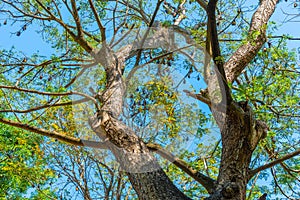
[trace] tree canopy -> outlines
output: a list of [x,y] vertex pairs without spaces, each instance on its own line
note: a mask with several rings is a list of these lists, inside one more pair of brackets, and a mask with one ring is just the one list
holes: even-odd
[[[160,0],[156,1],[128,0],[107,1],[1,0],[0,5],[0,29],[10,32],[12,45],[0,47],[0,147],[0,186],[1,199],[207,199],[231,199],[286,198],[295,199],[300,198],[299,178],[300,168],[299,162],[300,146],[299,142],[300,118],[299,67],[296,50],[289,47],[288,42],[299,40],[290,35],[282,34],[280,21],[273,20],[272,15],[281,7],[287,10],[280,15],[295,18],[291,12],[298,9],[298,3],[293,1],[263,0],[255,2],[224,0]],[[35,50],[28,52],[17,39],[29,38]],[[37,36],[46,43],[37,42]]]

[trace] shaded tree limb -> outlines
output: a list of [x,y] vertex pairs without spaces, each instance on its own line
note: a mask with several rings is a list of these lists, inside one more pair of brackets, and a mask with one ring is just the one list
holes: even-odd
[[10,120],[2,118],[0,118],[0,122],[4,124],[5,124],[25,130],[35,133],[45,136],[53,138],[67,143],[79,146],[84,146],[96,148],[105,149],[107,148],[107,146],[106,142],[100,142],[84,140],[61,134],[55,131],[51,131],[40,128],[39,128],[22,123],[17,122]]
[[83,30],[81,24],[79,15],[77,9],[76,1],[75,0],[71,0],[72,11],[74,12],[71,13],[75,21],[76,25],[77,33],[78,37],[82,38],[83,36]]
[[299,149],[295,151],[275,160],[267,164],[261,166],[257,168],[250,171],[249,172],[248,179],[250,179],[257,173],[261,171],[272,167],[278,164],[279,164],[284,161],[294,157],[298,155],[300,155],[300,149]]
[[206,104],[210,107],[211,107],[211,102],[209,98],[205,97],[204,96],[200,94],[196,94],[191,92],[187,90],[183,90],[183,92],[185,92],[187,96],[189,96],[198,100]]
[[[279,36],[281,35],[276,35],[278,36],[269,36],[266,38],[273,39],[280,39],[293,40],[300,41],[300,37],[294,37],[283,35]],[[231,39],[221,39],[218,41],[223,42],[241,42],[245,39],[233,38]]]
[[24,110],[16,110],[18,109],[13,110],[9,109],[5,110],[0,110],[0,113],[7,113],[11,112],[18,113],[28,113],[39,110],[51,107],[66,106],[80,104],[89,101],[89,99],[87,98],[82,98],[82,99],[60,103],[56,103],[52,104],[49,102],[43,105],[38,106],[34,107]]
[[215,180],[211,179],[210,177],[206,176],[198,171],[195,170],[188,166],[188,164],[183,161],[164,149],[160,145],[156,144],[149,143],[145,145],[152,151],[153,151],[171,162],[176,166],[182,170],[197,181],[198,182],[209,192],[207,193],[213,193],[213,192],[215,188]]

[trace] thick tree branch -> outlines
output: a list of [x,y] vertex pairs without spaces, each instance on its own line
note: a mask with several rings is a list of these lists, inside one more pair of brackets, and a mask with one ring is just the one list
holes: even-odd
[[[218,0],[210,0],[207,7],[208,22],[207,25],[207,34],[206,49],[207,53],[211,56],[214,61],[215,65],[217,69],[213,69],[215,70],[215,75],[214,75],[209,77],[213,77],[216,76],[216,77],[218,81],[220,87],[221,85],[222,99],[222,103],[227,103],[225,104],[230,105],[232,101],[231,94],[229,87],[227,83],[224,67],[224,62],[221,53],[218,38],[217,26],[216,21],[216,14],[215,16],[216,6]],[[206,81],[214,81],[215,78],[208,78],[211,79]],[[206,62],[209,62],[207,57],[206,55]],[[208,68],[208,65],[204,66]]]
[[[85,140],[80,139],[61,134],[55,131],[51,131],[39,128],[25,124],[6,119],[0,118],[1,123],[5,124],[35,133],[62,141],[72,145],[80,146],[84,146],[94,148],[103,149],[107,149],[107,142],[100,142]],[[159,154],[159,155],[173,163],[205,187],[209,193],[213,191],[215,181],[212,179],[193,169],[186,164],[186,163],[165,150],[158,144],[152,144],[150,143],[146,145],[149,149],[149,150]]]
[[267,24],[274,11],[277,4],[279,0],[261,0],[258,8],[252,17],[250,28],[248,36],[248,42],[240,46],[237,50],[229,59],[225,64],[224,68],[225,68],[227,79],[229,82],[233,82],[240,74],[247,65],[256,55],[266,41],[266,32]]
[[248,178],[250,179],[252,177],[257,173],[261,171],[272,167],[284,161],[294,157],[298,155],[300,155],[300,149],[299,149],[295,151],[286,155],[271,162],[265,165],[259,167],[255,169],[250,171],[249,174]]
[[210,107],[211,107],[211,100],[210,102],[209,98],[207,98],[200,94],[196,94],[191,92],[187,90],[183,90],[183,92],[185,92],[187,96],[189,96],[201,101],[202,102],[206,104]]
[[196,0],[197,3],[206,11],[207,11],[207,2],[204,0]]
[[6,119],[2,118],[0,118],[0,122],[4,124],[5,124],[25,130],[35,133],[45,136],[53,138],[70,144],[80,146],[85,146],[94,148],[105,149],[107,148],[107,146],[106,142],[100,142],[84,140],[61,134],[55,131],[51,131],[43,129],[28,125],[28,124],[21,123]]
[[195,170],[188,166],[188,164],[183,161],[172,154],[163,149],[160,145],[156,144],[150,144],[150,143],[146,146],[152,151],[153,151],[171,162],[193,178],[203,186],[208,192],[208,193],[212,193],[214,191],[215,187],[215,180],[211,179],[211,178],[206,176],[198,171]]

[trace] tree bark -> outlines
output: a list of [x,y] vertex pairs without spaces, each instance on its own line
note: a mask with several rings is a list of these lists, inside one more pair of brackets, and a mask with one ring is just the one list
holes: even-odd
[[[221,131],[222,141],[222,150],[221,165],[220,165],[216,188],[214,192],[208,199],[217,199],[221,200],[223,199],[244,200],[246,196],[246,186],[249,180],[249,174],[250,170],[249,167],[252,154],[260,140],[266,136],[267,128],[266,124],[254,119],[250,106],[245,102],[238,102],[240,103],[233,102],[227,110],[225,114],[223,112],[224,119],[225,121],[220,124],[223,124]],[[217,111],[213,111],[214,115],[221,115]]]
[[143,200],[152,199],[158,200],[173,199],[188,199],[171,181],[159,165],[157,161],[143,141],[128,127],[118,119],[122,111],[123,102],[123,98],[126,88],[126,86],[122,77],[122,67],[127,56],[131,50],[130,48],[124,48],[122,51],[115,54],[109,48],[104,45],[97,55],[98,62],[104,66],[106,72],[107,82],[106,88],[104,92],[100,94],[102,103],[101,108],[94,116],[89,119],[90,126],[99,137],[108,143],[108,147],[114,155],[119,163],[122,169],[126,172],[133,187],[137,193],[138,197]]

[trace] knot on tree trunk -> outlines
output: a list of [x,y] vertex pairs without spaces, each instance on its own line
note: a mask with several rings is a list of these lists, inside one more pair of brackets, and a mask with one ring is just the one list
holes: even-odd
[[261,140],[267,137],[267,133],[269,129],[268,125],[263,121],[259,120],[254,120],[254,125],[249,138],[250,144],[251,149],[254,150],[259,142]]
[[101,125],[103,115],[102,117],[101,113],[100,115],[99,112],[102,112],[100,111],[96,113],[93,116],[89,117],[88,122],[93,131],[98,135],[96,136],[100,136],[98,137],[103,140],[107,139],[107,135],[105,131]]
[[262,139],[266,138],[267,134],[268,131],[270,130],[268,125],[263,121],[259,120],[256,120],[256,124],[255,128],[257,132],[260,132],[260,139]]
[[251,107],[248,103],[248,101],[241,101],[239,102],[238,103],[239,107],[243,110],[242,113],[244,120],[244,126],[245,130],[249,133],[248,142],[251,150],[254,150],[260,140],[265,138],[269,129],[268,125],[264,122],[260,120],[256,120],[253,112]]

